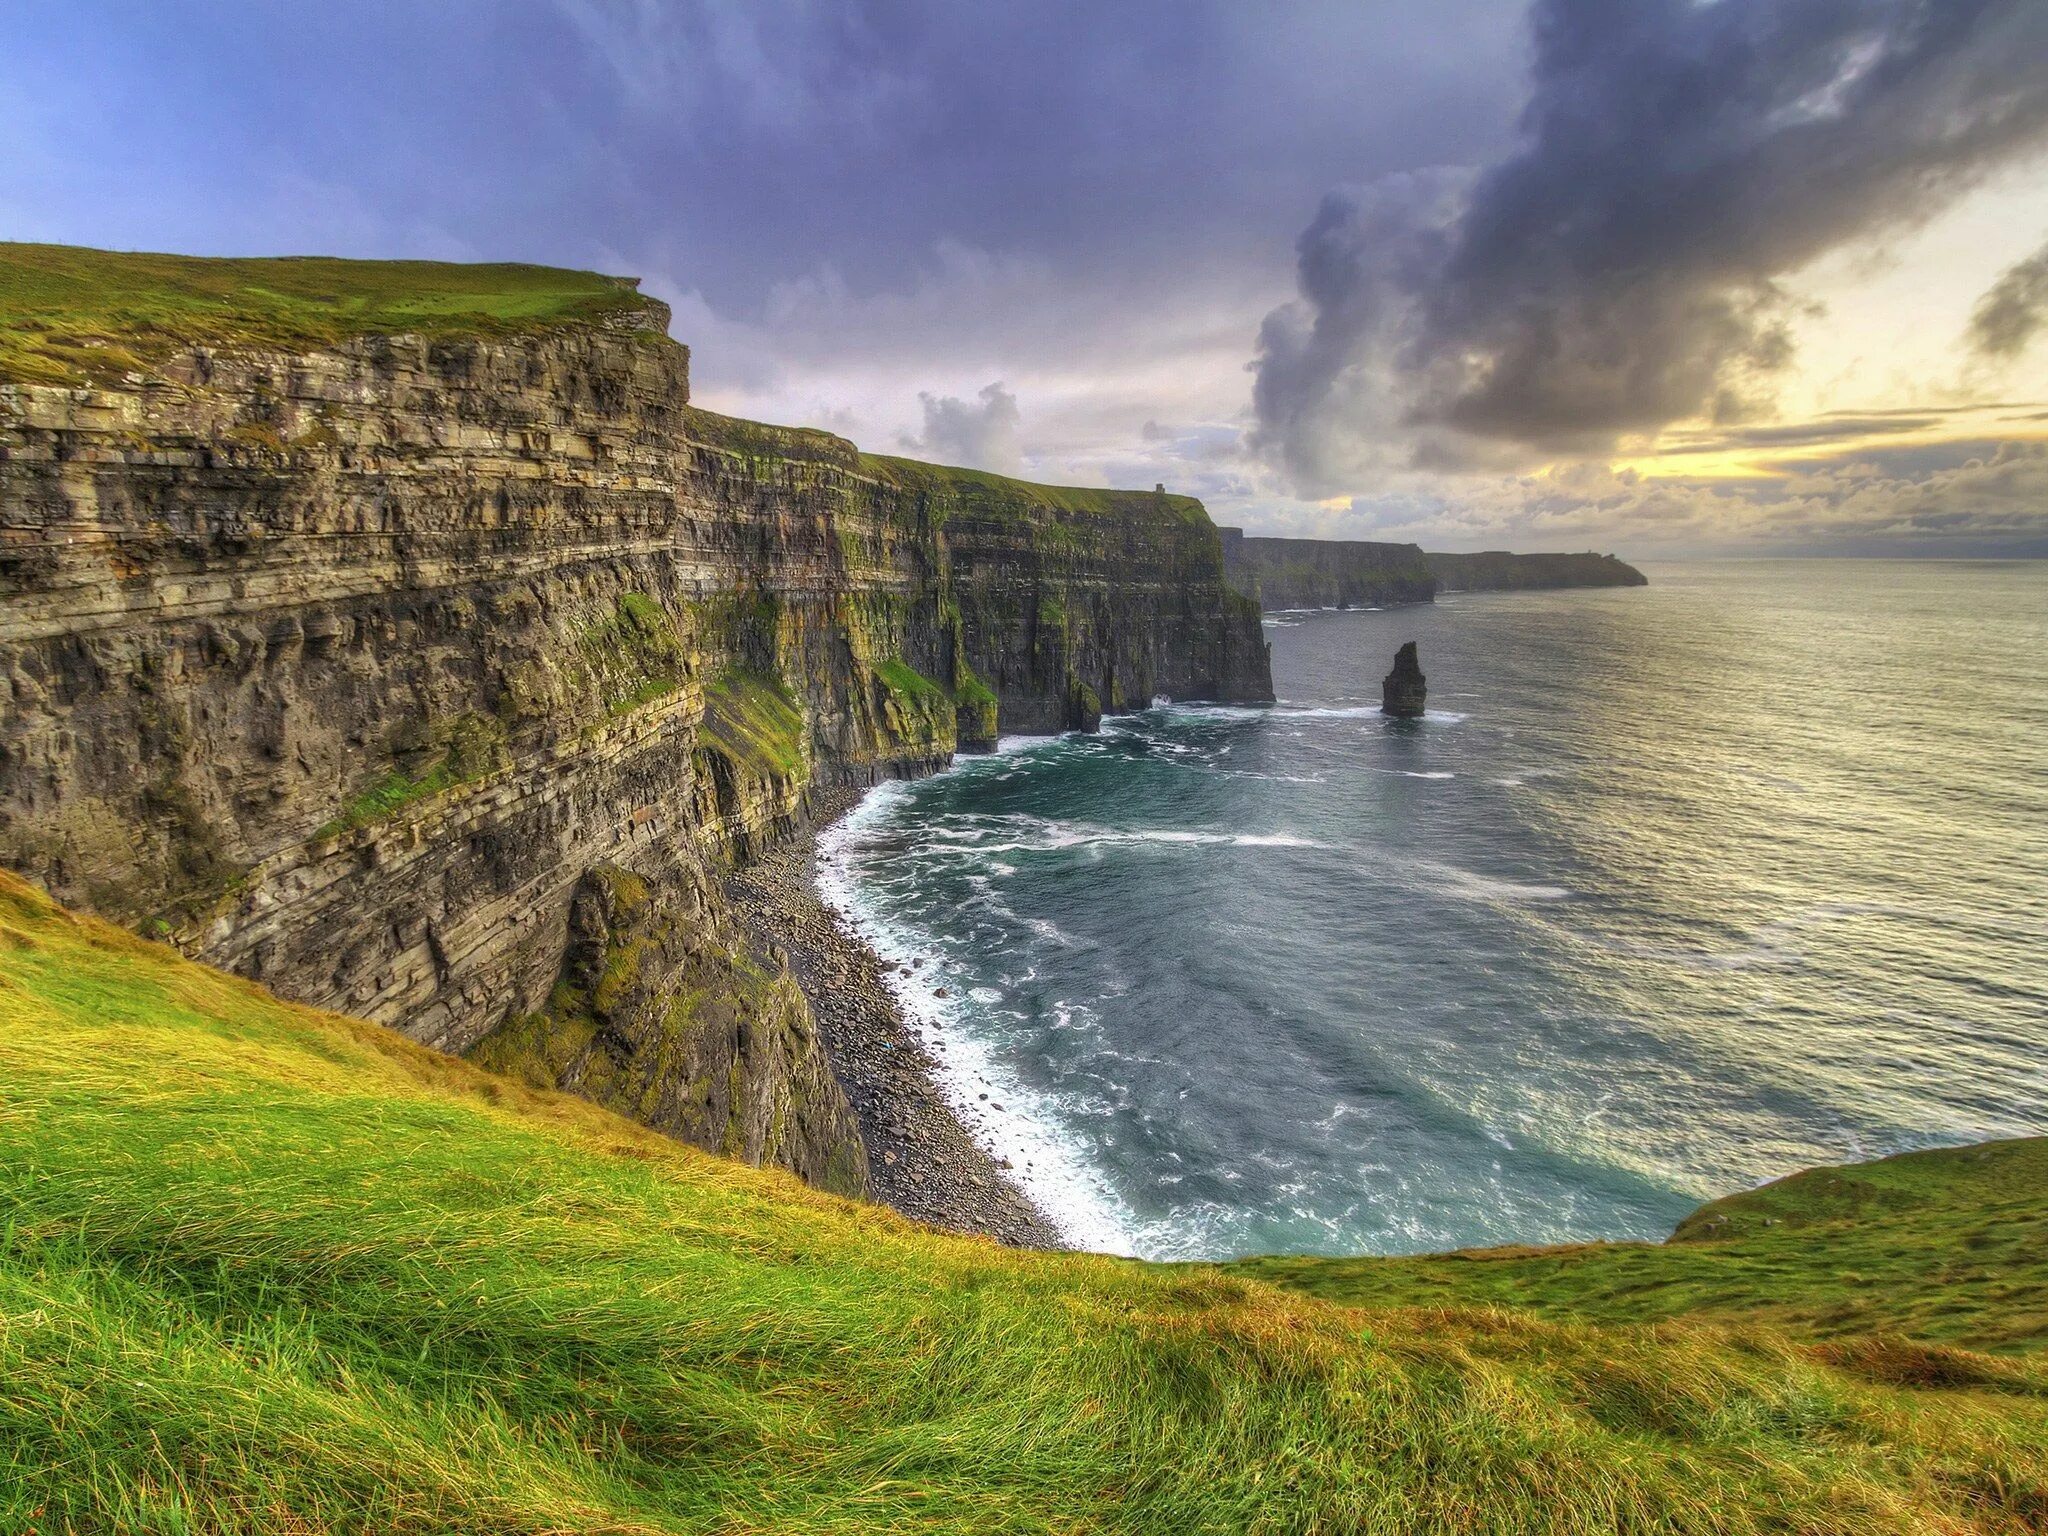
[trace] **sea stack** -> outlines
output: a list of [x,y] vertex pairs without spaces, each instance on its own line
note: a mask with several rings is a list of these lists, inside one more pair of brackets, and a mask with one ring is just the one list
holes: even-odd
[[1424,715],[1426,694],[1425,678],[1420,668],[1416,642],[1410,641],[1402,645],[1397,652],[1392,670],[1383,680],[1382,714],[1398,718],[1419,718]]

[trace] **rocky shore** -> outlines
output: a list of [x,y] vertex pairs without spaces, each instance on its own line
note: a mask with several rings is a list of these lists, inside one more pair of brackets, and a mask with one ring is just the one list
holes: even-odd
[[763,852],[725,878],[727,900],[757,941],[783,955],[809,1001],[835,1075],[859,1119],[873,1194],[903,1214],[946,1230],[989,1236],[1014,1247],[1050,1248],[1066,1246],[1060,1234],[1007,1177],[1008,1166],[981,1147],[955,1114],[938,1082],[938,1063],[914,1028],[905,1020],[885,979],[886,964],[820,899],[814,879],[817,832],[848,812],[859,797],[858,791],[837,791],[815,798],[810,828]]

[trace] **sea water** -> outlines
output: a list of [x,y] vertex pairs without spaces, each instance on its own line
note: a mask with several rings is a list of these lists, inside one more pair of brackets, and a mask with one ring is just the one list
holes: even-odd
[[[1416,1251],[1468,1245],[1659,1237],[1698,1202],[1813,1164],[2048,1129],[2048,564],[1799,561],[1651,566],[1649,588],[1443,597],[1435,606],[1267,616],[1278,705],[1263,709],[1163,703],[1085,736],[1016,741],[932,779],[881,788],[826,838],[820,884],[881,952],[912,970],[896,984],[938,1052],[954,1102],[1078,1245],[1155,1257]],[[1419,641],[1431,709],[1416,723],[1378,715],[1378,683],[1405,640]]]

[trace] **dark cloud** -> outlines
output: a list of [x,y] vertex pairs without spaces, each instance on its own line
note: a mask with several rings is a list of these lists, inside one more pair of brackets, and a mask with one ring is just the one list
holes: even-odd
[[1255,395],[1263,446],[1311,490],[1332,488],[1398,443],[1439,465],[1490,457],[1486,443],[1550,451],[1593,450],[1696,414],[1734,423],[1753,413],[1789,354],[1787,274],[1852,239],[1923,221],[2012,155],[2048,136],[2048,5],[2030,0],[1537,0],[1532,12],[1535,62],[1521,145],[1450,197],[1443,182],[1400,176],[1329,196],[1299,243],[1300,301],[1270,317],[1261,336]]
[[[1975,436],[1927,442],[1864,444],[1819,457],[1757,461],[1757,468],[1792,480],[1826,473],[1878,475],[1894,481],[1919,483],[1976,462],[1990,462],[2019,453],[2039,454],[2045,446],[2037,439],[2022,440],[1996,436]],[[2044,525],[2048,525],[2048,505],[2041,508]]]
[[942,242],[1051,265],[1072,290],[1145,269],[1164,301],[1178,275],[1211,265],[1271,269],[1275,236],[1321,188],[1344,175],[1493,152],[1508,130],[1520,46],[1507,22],[1520,0],[1438,0],[1428,10],[1317,0],[1248,7],[1235,0],[1044,0],[1008,7],[916,0],[369,0],[315,7],[248,0],[9,0],[0,69],[8,148],[0,158],[0,217],[33,225],[16,236],[159,248],[391,255],[470,253],[665,273],[727,314],[754,316],[778,286],[829,270],[856,296],[897,291]]
[[2040,251],[2009,268],[1983,296],[1973,312],[1970,329],[1970,342],[1978,352],[1991,357],[2008,358],[2018,355],[2048,322],[2048,243]]
[[920,0],[355,0],[283,6],[271,0],[7,0],[0,43],[0,237],[199,252],[535,260],[639,275],[675,309],[674,334],[694,345],[693,384],[712,407],[794,422],[852,410],[875,444],[923,432],[919,390],[972,400],[985,380],[1007,378],[1030,402],[1037,472],[1077,478],[1139,447],[1147,418],[1188,430],[1241,412],[1246,339],[1290,281],[1285,236],[1328,184],[1416,164],[1489,159],[1509,139],[1525,45],[1514,24],[1526,0],[1272,0],[1038,0],[1015,6]]
[[904,446],[938,461],[1015,474],[1023,465],[1018,433],[1021,416],[1016,397],[998,381],[985,386],[972,404],[957,397],[920,393],[924,424],[921,436],[905,438]]

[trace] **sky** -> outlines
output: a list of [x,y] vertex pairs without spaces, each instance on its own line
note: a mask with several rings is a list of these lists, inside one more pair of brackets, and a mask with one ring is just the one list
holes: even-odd
[[1691,554],[2048,555],[2048,5],[2039,0],[1128,0],[838,0],[436,0],[429,4],[10,0],[0,58],[0,238],[187,252],[535,261],[641,276],[692,351],[693,399],[714,410],[835,430],[867,447],[1068,483],[1167,487],[1202,496],[1217,520],[1268,533],[1419,541],[1429,548],[1589,549],[1647,558]]

